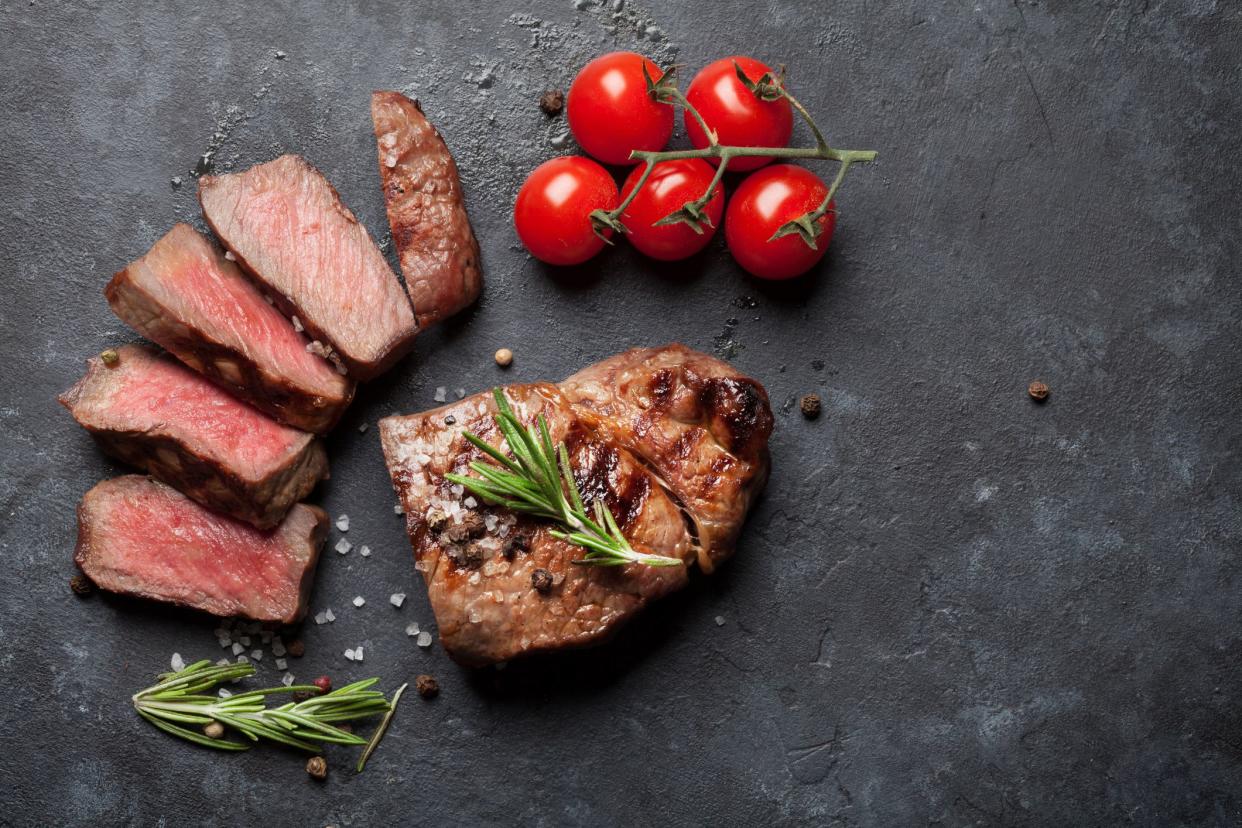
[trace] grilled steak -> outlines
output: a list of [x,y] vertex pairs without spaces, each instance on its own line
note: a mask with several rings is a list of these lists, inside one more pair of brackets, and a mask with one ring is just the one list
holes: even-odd
[[238,269],[190,226],[179,223],[142,257],[114,276],[104,291],[115,314],[141,334],[166,348],[182,361],[283,423],[308,431],[323,433],[330,429],[351,401],[354,387],[325,360],[307,351],[309,344]]
[[306,330],[359,380],[369,379],[384,371],[411,349],[418,326],[398,280],[365,229],[342,203],[334,187],[314,168],[299,156],[286,155],[241,173],[200,178],[198,193],[204,216],[214,232],[250,275],[273,291],[273,297],[287,313],[296,315]]
[[86,376],[59,398],[76,420],[96,437],[106,451],[178,489],[200,503],[262,528],[278,525],[292,504],[309,494],[319,480],[327,476],[327,457],[321,442],[309,434],[276,423],[170,358],[134,344],[116,349],[120,361],[108,367],[99,356],[88,360]]
[[[686,581],[686,567],[582,567],[571,564],[584,550],[550,536],[547,524],[476,502],[442,477],[447,472],[465,473],[469,462],[482,456],[460,436],[465,428],[496,444],[502,440],[494,424],[495,403],[490,394],[476,394],[452,405],[421,414],[381,420],[381,444],[402,502],[418,568],[423,574],[444,647],[459,662],[470,665],[492,663],[528,653],[589,644],[600,640],[651,600],[683,586]],[[519,417],[530,423],[542,412],[554,441],[565,440],[584,500],[604,499],[633,545],[657,554],[693,561],[695,549],[680,510],[647,469],[626,450],[589,430],[554,385],[513,385],[505,392]],[[545,592],[536,587],[536,570],[545,570],[551,578]],[[456,420],[452,428],[445,427],[446,416]]]
[[658,348],[634,349],[588,367],[561,383],[562,390],[580,412],[648,463],[683,503],[694,523],[699,543],[699,567],[710,573],[718,562],[731,555],[747,511],[767,480],[770,464],[767,443],[774,422],[765,389],[756,381],[740,375],[726,363],[678,344]]
[[191,607],[219,616],[243,616],[257,621],[293,623],[302,617],[318,556],[327,533],[327,516],[321,509],[303,504],[295,505],[277,527],[266,532],[209,511],[165,485],[142,476],[130,475],[100,482],[84,496],[78,510],[79,533],[74,561],[97,586],[109,591]]
[[372,116],[378,148],[379,170],[393,239],[418,322],[423,328],[472,304],[480,293],[482,282],[479,248],[468,219],[456,164],[441,136],[424,115],[418,103],[395,91],[379,91],[372,93]]
[[[631,351],[587,369],[559,387],[548,384],[509,386],[505,392],[519,418],[530,424],[541,413],[547,418],[553,441],[566,440],[574,474],[586,501],[603,498],[632,545],[711,569],[732,550],[748,508],[767,478],[771,414],[763,387],[712,358],[677,345],[663,348]],[[604,638],[648,602],[686,584],[686,568],[653,568],[632,564],[611,569],[573,566],[584,550],[550,537],[547,523],[479,503],[443,478],[447,472],[467,473],[469,462],[481,456],[460,434],[468,429],[494,445],[503,442],[493,423],[494,400],[484,392],[431,412],[380,420],[381,439],[388,467],[403,507],[418,569],[423,573],[446,651],[464,664],[484,664],[534,652],[595,643]],[[552,574],[550,587],[536,569]]]

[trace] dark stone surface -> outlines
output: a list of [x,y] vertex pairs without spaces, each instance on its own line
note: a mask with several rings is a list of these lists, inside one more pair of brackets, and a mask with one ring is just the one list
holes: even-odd
[[[774,4],[748,2],[479,4],[291,3],[264,11],[125,2],[72,4],[0,2],[0,263],[3,325],[0,634],[0,822],[24,825],[668,824],[967,825],[1237,824],[1242,817],[1239,419],[1239,64],[1242,18],[1235,4],[1202,1]],[[300,678],[382,676],[385,688],[432,672],[444,691],[431,703],[410,694],[374,763],[358,778],[346,769],[353,751],[333,751],[328,784],[308,781],[300,758],[271,747],[227,757],[172,741],[137,719],[127,701],[172,655],[219,657],[210,619],[97,596],[81,601],[69,591],[76,500],[100,478],[117,472],[54,402],[92,352],[134,338],[106,309],[104,281],[179,219],[200,223],[190,174],[206,151],[215,170],[235,169],[293,150],[318,163],[377,238],[385,229],[367,108],[373,86],[417,94],[457,154],[484,254],[488,292],[476,312],[420,340],[417,354],[364,392],[331,442],[334,477],[318,497],[374,555],[326,553],[312,605],[336,609],[336,624],[306,627]],[[408,621],[431,622],[382,465],[374,423],[384,413],[429,408],[436,385],[477,391],[499,381],[556,378],[625,347],[676,339],[707,350],[736,344],[735,364],[764,381],[781,412],[772,445],[776,471],[733,563],[652,611],[607,649],[470,675],[402,634]],[[508,219],[516,188],[566,128],[538,111],[538,97],[595,54],[619,46],[696,66],[733,51],[789,63],[794,87],[836,143],[880,149],[882,163],[851,174],[840,199],[841,223],[825,265],[811,278],[777,288],[744,278],[717,243],[690,263],[653,266],[622,246],[575,273],[551,273],[522,253]],[[824,398],[823,417],[804,422],[795,401],[809,391]],[[1025,391],[1036,376],[1053,388],[1041,407]],[[490,361],[502,344],[517,354],[508,373]],[[366,662],[346,663],[341,652],[361,643]],[[397,590],[411,595],[400,611],[386,601]]]

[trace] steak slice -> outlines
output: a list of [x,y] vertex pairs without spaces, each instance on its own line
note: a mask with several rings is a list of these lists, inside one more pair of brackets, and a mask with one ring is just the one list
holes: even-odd
[[699,566],[707,573],[731,554],[750,506],[766,482],[771,464],[767,444],[774,423],[766,391],[757,381],[739,374],[729,364],[679,344],[655,348],[634,349],[585,368],[560,384],[566,396],[593,426],[609,432],[614,438],[648,463],[683,503],[696,528],[700,545]]
[[327,477],[327,456],[321,442],[309,434],[278,424],[169,357],[135,344],[116,349],[120,361],[109,367],[99,356],[88,360],[86,375],[59,399],[79,423],[91,433],[109,453],[145,471],[206,506],[262,528],[271,528],[280,522],[293,504],[310,493],[319,480]]
[[418,328],[408,300],[378,247],[322,174],[299,156],[286,155],[240,173],[200,178],[198,194],[203,213],[211,228],[251,276],[271,290],[284,311],[296,315],[306,330],[359,380],[371,379],[385,370],[411,349]]
[[394,91],[377,91],[372,94],[371,109],[378,150],[380,175],[390,227],[408,292],[421,328],[456,313],[476,301],[481,289],[480,251],[467,215],[456,163],[439,133],[424,115],[418,102]]
[[251,282],[204,237],[185,224],[178,224],[139,259],[114,276],[104,292],[116,315],[145,337],[161,345],[191,367],[285,424],[307,431],[325,433],[335,424],[353,397],[353,384],[337,373],[327,361],[307,351],[309,344]]
[[[381,440],[387,463],[404,509],[418,569],[424,576],[444,647],[457,662],[477,666],[531,653],[592,644],[605,638],[650,601],[686,585],[686,567],[593,567],[573,565],[585,550],[550,536],[548,523],[479,503],[443,478],[446,472],[468,473],[468,463],[483,456],[460,435],[467,428],[495,446],[503,441],[493,421],[496,401],[486,392],[422,414],[388,417],[380,421]],[[529,424],[541,413],[546,417],[553,441],[565,440],[575,476],[586,502],[603,498],[634,547],[691,562],[696,553],[681,511],[645,466],[614,441],[586,426],[554,385],[512,385],[505,391],[518,417]],[[541,569],[552,575],[550,588],[544,593],[534,587],[532,578]]]
[[79,533],[74,561],[95,584],[108,591],[187,606],[222,617],[241,616],[257,621],[293,623],[303,616],[318,557],[327,533],[327,515],[319,508],[297,503],[277,527],[266,532],[209,511],[166,485],[136,474],[103,481],[87,492],[78,508]]

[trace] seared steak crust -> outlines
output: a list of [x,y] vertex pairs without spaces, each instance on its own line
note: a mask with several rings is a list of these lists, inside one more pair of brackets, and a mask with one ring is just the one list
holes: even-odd
[[[521,421],[532,424],[541,412],[548,421],[553,441],[565,440],[574,474],[586,501],[603,498],[632,545],[701,565],[707,572],[732,552],[742,521],[768,474],[767,439],[773,424],[766,393],[760,385],[713,358],[677,345],[627,352],[577,374],[558,387],[548,384],[508,386],[504,391]],[[476,666],[525,654],[599,642],[650,601],[686,584],[687,567],[651,568],[638,565],[600,569],[573,565],[583,551],[549,536],[547,523],[479,503],[443,478],[447,472],[464,473],[480,453],[460,435],[465,429],[502,448],[503,440],[494,425],[494,400],[486,392],[426,413],[381,419],[381,440],[389,469],[404,510],[418,569],[423,573],[445,648],[456,660]]]
[[341,201],[338,193],[316,168],[297,155],[286,155],[239,173],[200,178],[198,193],[204,218],[247,273],[273,292],[273,298],[287,314],[296,315],[309,334],[328,347],[354,378],[365,381],[385,371],[412,348],[418,324],[396,277],[363,226]]
[[472,304],[479,295],[482,283],[479,247],[469,221],[455,161],[437,130],[425,117],[418,102],[393,91],[375,91],[372,96],[372,116],[378,149],[379,169],[392,236],[419,325],[423,328]]
[[110,367],[99,357],[88,359],[86,375],[59,400],[110,454],[145,471],[206,506],[264,529],[277,525],[295,502],[306,496],[328,472],[327,456],[321,442],[309,434],[279,425],[170,358],[136,345],[117,347],[118,361]]
[[658,348],[635,349],[591,365],[560,383],[565,395],[583,415],[647,462],[684,504],[695,525],[700,546],[699,566],[710,573],[718,562],[731,555],[747,511],[766,482],[770,467],[767,443],[774,423],[766,390],[755,380],[739,375],[729,364],[677,344]]
[[178,224],[144,255],[113,277],[104,292],[115,314],[142,335],[167,349],[189,366],[281,422],[306,431],[325,434],[334,425],[353,398],[353,385],[324,360],[306,351],[309,344],[220,251],[188,225]]
[[207,510],[164,484],[134,474],[100,482],[84,496],[78,510],[78,538],[74,561],[97,586],[108,591],[195,608],[222,617],[240,616],[264,622],[294,623],[303,616],[318,557],[327,533],[327,514],[315,507],[297,503],[276,528],[266,532]]

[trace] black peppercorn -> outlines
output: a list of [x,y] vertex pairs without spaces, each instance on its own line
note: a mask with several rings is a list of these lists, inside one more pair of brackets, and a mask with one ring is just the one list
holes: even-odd
[[442,510],[433,508],[427,514],[426,518],[429,529],[433,532],[440,532],[447,525],[448,517]]
[[529,551],[531,540],[531,536],[525,532],[517,532],[507,538],[501,550],[502,556],[507,560],[513,560],[517,553],[524,553]]
[[560,90],[548,90],[543,93],[539,100],[539,106],[543,113],[549,117],[553,117],[559,114],[563,110],[565,101],[565,94]]
[[553,586],[553,577],[551,572],[544,568],[536,568],[532,573],[531,580],[533,589],[542,594],[548,594]]
[[801,400],[801,413],[808,419],[817,419],[821,412],[821,400],[817,394],[807,394]]
[[90,595],[93,590],[93,584],[84,574],[76,574],[70,578],[70,588],[77,596],[84,597]]
[[435,698],[439,693],[439,686],[437,681],[434,677],[424,674],[417,677],[415,683],[416,690],[422,698],[427,699]]
[[1035,380],[1030,383],[1028,387],[1028,393],[1031,398],[1039,402],[1046,400],[1050,393],[1050,389],[1047,384],[1039,380]]
[[286,648],[288,655],[297,658],[303,657],[305,650],[305,645],[301,639],[294,639]]

